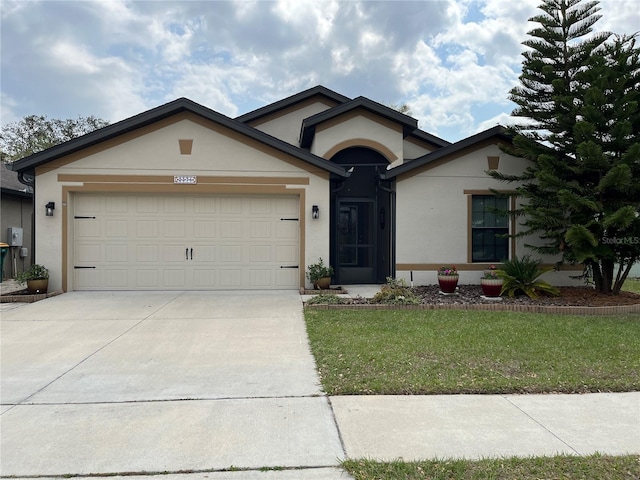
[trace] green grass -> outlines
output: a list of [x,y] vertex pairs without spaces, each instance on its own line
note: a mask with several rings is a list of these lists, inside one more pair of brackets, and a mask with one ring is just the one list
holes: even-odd
[[310,341],[324,389],[329,395],[370,394],[415,394],[580,392],[640,390],[640,315],[582,316],[469,311],[427,310],[345,310],[307,310],[305,314]]
[[640,278],[627,278],[624,283],[622,289],[623,291],[627,291],[636,293],[640,293]]
[[640,456],[606,456],[594,455],[586,457],[563,456],[551,457],[492,459],[478,461],[456,460],[409,462],[398,461],[383,463],[367,460],[350,460],[343,462],[343,467],[357,480],[389,479],[416,480],[420,479],[439,480],[537,480],[541,479],[586,480],[596,479],[603,480],[630,480],[640,478]]

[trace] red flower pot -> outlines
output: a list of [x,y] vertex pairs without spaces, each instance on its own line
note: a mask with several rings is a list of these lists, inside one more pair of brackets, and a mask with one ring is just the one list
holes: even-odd
[[456,288],[458,283],[459,277],[458,275],[438,275],[438,280],[441,292],[444,293],[455,293]]
[[499,279],[481,279],[481,286],[484,296],[489,297],[500,297],[503,283],[503,279],[497,278]]

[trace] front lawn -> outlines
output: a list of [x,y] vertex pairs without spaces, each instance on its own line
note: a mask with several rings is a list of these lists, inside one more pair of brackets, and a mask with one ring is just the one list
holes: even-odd
[[329,395],[372,394],[414,394],[587,392],[640,390],[640,315],[585,316],[449,310],[309,310],[305,312],[309,337],[324,389]]
[[461,480],[484,479],[503,480],[576,479],[628,480],[640,478],[640,456],[633,455],[625,456],[607,456],[593,455],[585,457],[566,456],[525,458],[489,459],[479,461],[457,460],[440,460],[417,462],[405,462],[399,461],[384,463],[371,460],[348,460],[343,463],[343,467],[358,480],[386,479],[391,480],[416,480],[420,479],[443,480]]

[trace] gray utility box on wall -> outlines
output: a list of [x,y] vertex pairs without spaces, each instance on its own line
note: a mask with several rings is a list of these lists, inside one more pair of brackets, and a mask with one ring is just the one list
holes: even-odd
[[9,227],[7,230],[7,243],[12,247],[23,247],[23,228],[17,227]]

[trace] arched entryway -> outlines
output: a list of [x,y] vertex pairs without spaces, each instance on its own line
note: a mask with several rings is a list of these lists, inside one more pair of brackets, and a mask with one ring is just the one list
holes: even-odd
[[330,159],[352,173],[347,179],[334,179],[331,184],[331,263],[335,269],[335,282],[343,284],[361,284],[384,283],[386,278],[394,275],[394,227],[395,207],[394,182],[380,181],[380,174],[385,172],[389,162],[384,156],[373,150],[362,147],[352,147],[339,152]]

